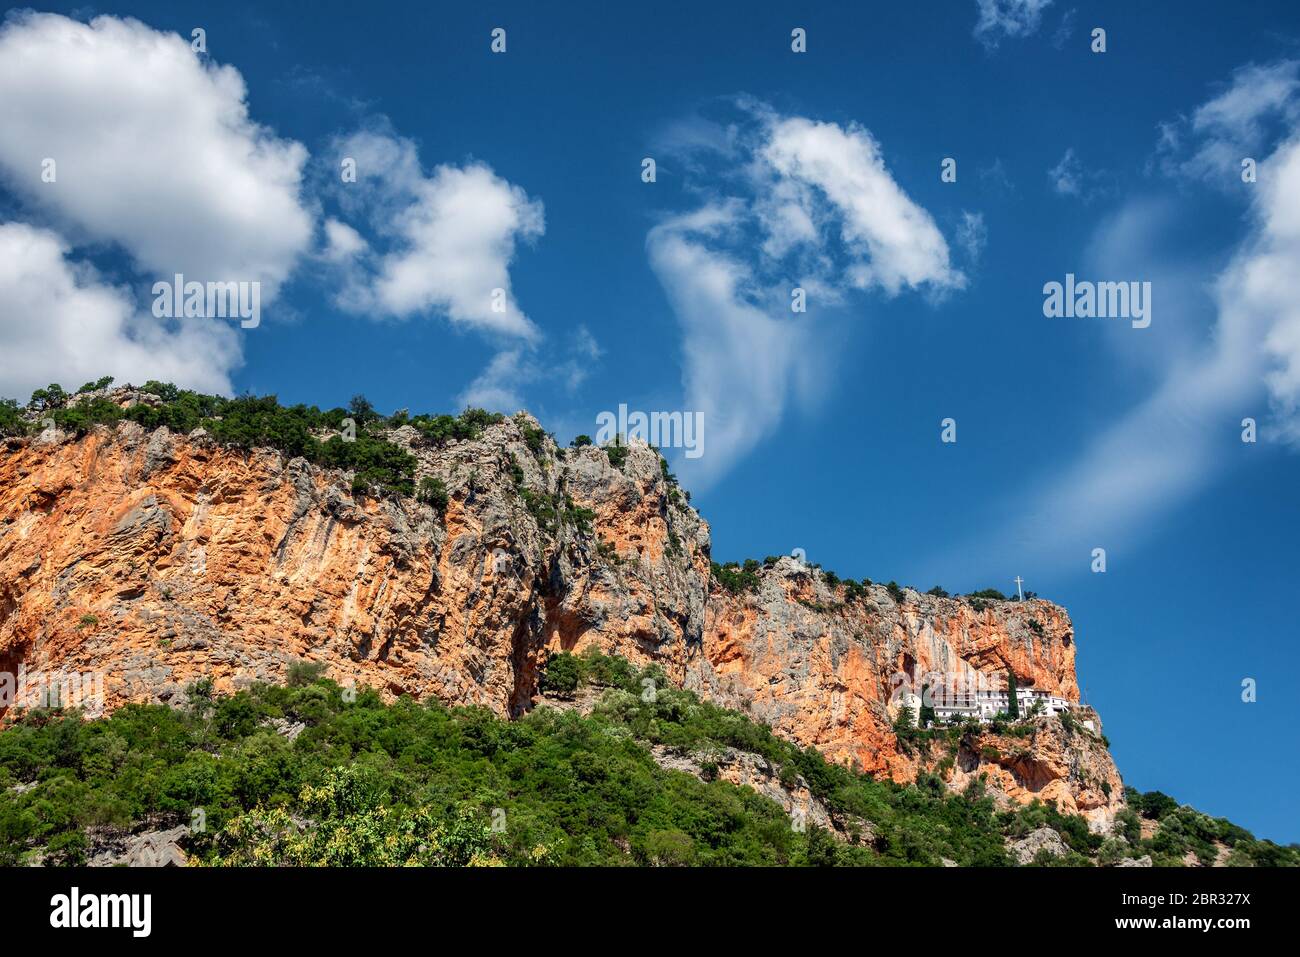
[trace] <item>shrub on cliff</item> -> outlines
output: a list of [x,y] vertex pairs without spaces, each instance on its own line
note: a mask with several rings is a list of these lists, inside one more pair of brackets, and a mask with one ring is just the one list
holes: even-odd
[[525,444],[536,458],[543,454],[547,433],[540,427],[532,426],[521,412],[515,417],[515,421],[524,439]]
[[615,469],[621,469],[627,458],[629,451],[627,446],[617,442],[602,447],[606,454],[610,464]]
[[541,691],[568,697],[573,695],[585,675],[582,662],[569,652],[559,652],[551,655],[546,664],[539,681],[539,687]]
[[486,427],[504,421],[504,416],[498,413],[490,413],[480,409],[468,408],[459,416],[443,415],[418,415],[411,418],[408,423],[416,428],[428,442],[438,444],[453,440],[462,441],[477,439]]
[[37,411],[44,411],[62,407],[69,397],[63,388],[58,384],[54,383],[43,389],[36,389],[32,394],[29,401],[29,407]]
[[[158,397],[158,404],[142,402],[125,409],[104,398],[69,406],[67,393],[56,384],[35,391],[27,407],[29,413],[51,418],[60,430],[83,434],[98,425],[114,425],[125,418],[151,431],[163,426],[184,435],[202,426],[217,443],[240,449],[273,448],[290,457],[302,457],[318,465],[354,472],[352,487],[355,494],[414,494],[414,457],[382,436],[383,426],[399,424],[399,419],[385,420],[362,395],[354,397],[348,409],[338,408],[325,411],[309,405],[281,406],[275,396],[243,396],[232,399],[180,389],[173,384],[149,380],[139,391]],[[504,415],[468,408],[460,416],[420,415],[408,420],[429,442],[477,438],[487,426],[504,420]],[[16,401],[0,399],[0,436],[24,434],[31,431]],[[356,436],[336,435],[321,443],[316,433],[342,431],[346,418],[352,418]],[[531,449],[541,448],[541,430],[529,429],[525,437]],[[110,376],[87,384],[93,391],[111,382]]]
[[446,511],[450,501],[448,491],[440,477],[426,476],[421,480],[417,496],[418,500],[429,505],[440,515]]
[[20,435],[26,433],[26,427],[17,402],[11,399],[0,399],[0,437]]
[[760,564],[755,559],[747,559],[742,565],[732,562],[721,564],[712,561],[711,566],[713,579],[726,590],[734,594],[757,590],[760,582],[758,574]]
[[[312,684],[323,677],[325,672],[325,667],[324,663],[305,660],[291,662],[286,671],[286,683],[290,688],[302,687]],[[210,688],[207,696],[210,697]]]
[[97,380],[85,383],[78,391],[78,395],[106,389],[114,382],[114,376],[104,376]]
[[1129,796],[1130,804],[1141,814],[1146,817],[1158,820],[1162,818],[1167,814],[1178,809],[1179,805],[1177,801],[1169,796],[1159,791],[1152,791],[1141,794],[1133,790]]
[[88,402],[82,402],[75,406],[59,408],[48,412],[46,417],[53,421],[57,429],[79,435],[87,434],[96,424],[112,424],[124,417],[123,411],[114,403],[101,397]]

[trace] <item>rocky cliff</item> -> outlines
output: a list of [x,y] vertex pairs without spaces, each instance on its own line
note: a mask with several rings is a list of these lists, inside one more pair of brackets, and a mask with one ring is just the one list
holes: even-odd
[[[523,414],[490,426],[474,440],[430,442],[408,425],[386,435],[417,458],[416,479],[438,477],[447,491],[447,504],[352,494],[349,476],[268,450],[241,451],[219,446],[201,431],[183,435],[126,422],[78,437],[49,429],[35,437],[10,438],[0,450],[0,672],[27,677],[74,672],[101,676],[107,709],[134,700],[180,701],[189,682],[210,677],[219,691],[257,680],[279,681],[296,660],[319,661],[337,681],[370,684],[386,692],[483,705],[504,716],[533,706],[541,667],[551,652],[596,646],[641,664],[657,662],[672,681],[722,705],[746,711],[791,740],[820,748],[829,758],[904,781],[934,766],[923,754],[901,749],[892,729],[898,688],[932,672],[1017,681],[1077,700],[1073,627],[1064,609],[1044,601],[977,601],[831,583],[820,571],[788,557],[757,569],[750,586],[732,592],[711,573],[709,528],[671,479],[657,451],[634,444],[618,465],[600,448],[560,449]],[[1105,825],[1123,800],[1119,778],[1099,736],[1044,719],[1033,740],[969,745],[939,769],[954,788],[982,775],[996,793],[1016,802],[1039,796]]]

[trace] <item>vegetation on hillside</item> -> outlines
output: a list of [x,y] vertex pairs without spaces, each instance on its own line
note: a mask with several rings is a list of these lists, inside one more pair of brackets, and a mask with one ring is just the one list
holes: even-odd
[[[1066,817],[1041,804],[1000,812],[979,785],[953,795],[934,774],[906,787],[871,779],[776,737],[769,728],[671,686],[657,667],[637,669],[624,659],[594,653],[552,656],[541,679],[544,690],[564,697],[592,685],[602,694],[590,717],[544,707],[512,722],[479,708],[447,708],[435,702],[384,704],[374,691],[343,689],[307,665],[294,669],[287,686],[258,685],[227,697],[214,696],[205,682],[192,687],[186,708],[131,704],[98,721],[51,711],[30,712],[0,734],[0,863],[14,865],[38,855],[51,864],[80,864],[100,829],[191,825],[199,808],[205,825],[185,840],[195,861],[215,865],[267,864],[754,865],[1008,864],[1005,842],[1045,824],[1058,829],[1072,853],[1058,863],[1093,864],[1149,852],[1159,863],[1213,852],[1220,843],[1241,863],[1297,864],[1300,850],[1257,841],[1242,829],[1150,795],[1132,797],[1118,836],[1106,839],[1090,833],[1082,818]],[[837,819],[868,821],[872,832],[837,836],[813,826],[798,828],[779,805],[747,788],[659,767],[647,746],[699,754],[730,747],[764,756],[788,785],[801,778]],[[1141,839],[1139,814],[1159,822],[1153,837]],[[279,731],[302,724],[295,738]]]

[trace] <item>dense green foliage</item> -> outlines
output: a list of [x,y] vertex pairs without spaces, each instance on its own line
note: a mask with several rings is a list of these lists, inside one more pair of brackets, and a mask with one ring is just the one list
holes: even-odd
[[712,577],[722,588],[734,594],[756,591],[760,581],[758,573],[759,563],[753,559],[747,559],[742,566],[734,562],[723,564],[711,562]]
[[[1225,845],[1241,863],[1297,864],[1300,850],[1257,841],[1242,829],[1150,796],[1132,796],[1118,835],[1104,842],[1083,821],[1039,804],[1000,813],[978,783],[962,795],[951,794],[934,774],[906,788],[856,773],[775,736],[770,729],[671,686],[657,666],[638,670],[624,659],[593,653],[552,656],[542,687],[569,692],[587,684],[604,690],[592,716],[541,708],[511,723],[478,708],[451,708],[404,699],[386,706],[371,689],[351,692],[320,678],[318,665],[295,666],[288,687],[259,685],[228,697],[213,697],[208,682],[193,686],[187,708],[130,705],[94,722],[48,711],[31,712],[0,734],[0,863],[18,864],[37,850],[51,863],[79,863],[99,827],[191,823],[196,808],[206,815],[206,829],[188,837],[188,851],[209,864],[695,864],[699,865],[914,864],[1007,864],[1005,842],[1046,823],[1061,832],[1075,865],[1151,853],[1158,863]],[[763,755],[789,783],[800,777],[847,830],[847,841],[813,827],[801,831],[776,803],[745,788],[659,767],[646,747],[652,743],[683,754],[705,754],[729,747]],[[1155,836],[1140,839],[1137,814],[1161,814]],[[275,730],[277,720],[305,725],[293,740]]]
[[0,399],[0,437],[20,435],[27,431],[18,403],[11,399]]

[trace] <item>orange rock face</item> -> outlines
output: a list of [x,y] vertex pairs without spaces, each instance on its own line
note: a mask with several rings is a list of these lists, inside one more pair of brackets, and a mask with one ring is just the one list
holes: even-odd
[[[835,759],[906,781],[921,763],[898,750],[892,728],[898,692],[934,673],[1001,681],[1009,670],[1019,682],[1077,700],[1073,629],[1065,610],[1044,601],[973,603],[906,592],[900,602],[878,585],[853,598],[792,558],[760,571],[758,588],[735,596],[711,580],[709,527],[666,479],[655,451],[635,445],[617,470],[602,450],[529,446],[518,419],[490,426],[479,439],[426,447],[413,428],[398,429],[389,437],[417,456],[418,475],[442,478],[451,498],[444,515],[412,500],[352,496],[349,477],[263,450],[248,453],[217,447],[201,435],[186,437],[127,423],[77,439],[50,433],[0,446],[0,674],[94,674],[102,683],[105,709],[133,700],[181,701],[190,682],[209,677],[218,690],[282,679],[293,661],[316,661],[336,680],[516,714],[532,706],[540,667],[550,652],[595,646],[642,664],[658,662],[674,682],[770,724],[777,732]],[[1079,810],[1113,809],[1121,791],[1112,764],[1082,778],[1044,732],[1040,773],[997,761],[987,769],[1011,801],[1042,797]],[[1111,797],[1097,802],[1102,779],[1111,784]]]
[[989,732],[970,736],[961,741],[956,761],[947,778],[949,784],[960,791],[982,776],[987,788],[1013,802],[1025,803],[1036,798],[1056,805],[1062,813],[1079,814],[1098,824],[1107,824],[1122,806],[1123,784],[1114,763],[1099,737],[1077,726],[1066,726],[1057,719],[1035,718],[1033,731],[1027,738]]

